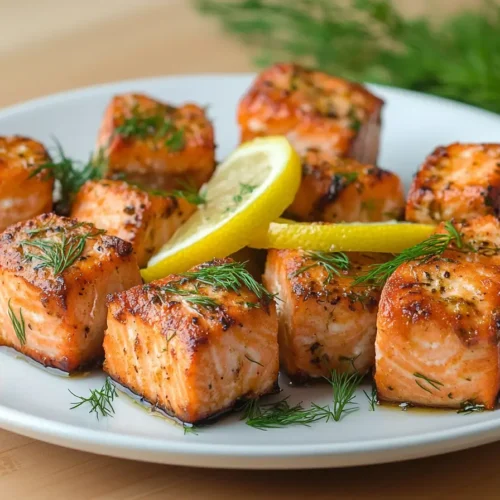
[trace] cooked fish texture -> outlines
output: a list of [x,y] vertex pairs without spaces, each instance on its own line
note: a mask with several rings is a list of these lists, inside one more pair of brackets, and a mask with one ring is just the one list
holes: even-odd
[[215,148],[213,127],[202,108],[191,103],[176,107],[164,103],[142,94],[122,94],[114,97],[106,110],[97,141],[97,149],[104,152],[108,165],[106,177],[124,179],[151,188],[171,190],[180,187],[186,182],[199,187],[211,177],[215,166]]
[[294,201],[287,211],[287,216],[296,220],[307,222],[319,221],[332,222],[352,222],[356,221],[365,222],[382,221],[403,218],[405,205],[404,190],[402,183],[398,176],[390,172],[371,165],[362,164],[352,159],[340,158],[313,150],[309,150],[303,158],[302,169],[302,181]]
[[[277,320],[274,303],[261,302],[254,293],[243,287],[239,293],[211,287],[173,275],[166,278],[109,297],[108,327],[104,339],[105,358],[104,369],[113,379],[156,406],[182,421],[193,423],[203,420],[232,408],[237,400],[255,398],[274,391],[277,386],[278,364]],[[201,266],[216,266],[229,260],[209,262]]]
[[102,344],[106,322],[106,294],[120,291],[141,283],[141,278],[131,244],[113,236],[107,236],[90,224],[51,214],[44,214],[31,220],[11,226],[0,235],[0,345],[9,346],[45,365],[70,372],[86,367],[102,360],[103,356]]
[[500,212],[500,144],[465,144],[455,143],[445,147],[439,147],[426,159],[415,177],[409,192],[406,207],[406,219],[410,221],[428,223],[444,221],[454,218],[458,220],[469,219],[484,215],[494,215],[498,217]]
[[53,179],[44,172],[31,176],[38,167],[50,160],[48,153],[42,144],[29,138],[16,136],[0,137],[0,231],[11,225],[28,219],[45,212],[50,212],[52,208]]
[[311,71],[294,64],[277,64],[260,73],[239,105],[238,120],[241,130],[241,141],[247,141],[257,136],[276,135],[285,135],[300,155],[312,148],[343,156],[349,156],[366,163],[375,164],[378,156],[381,119],[382,100],[372,94],[361,85],[316,71]]
[[[440,257],[436,257],[426,262],[410,262],[400,266],[388,280],[382,292],[377,320],[376,361],[375,379],[379,398],[386,401],[411,403],[416,405],[459,408],[468,403],[482,404],[489,409],[494,408],[500,385],[498,332],[500,327],[500,266],[498,241],[500,237],[500,224],[492,215],[455,225],[466,245],[472,245],[473,252],[456,251],[453,247]],[[436,231],[443,232],[442,226]]]
[[373,287],[353,286],[354,277],[366,271],[367,266],[386,260],[385,255],[369,254],[349,254],[351,270],[330,274],[326,268],[310,257],[309,253],[302,250],[273,250],[269,250],[263,282],[267,288],[278,296],[279,340],[281,366],[294,382],[300,383],[312,378],[329,377],[333,368],[341,372],[366,372],[373,366],[377,308],[380,292]]
[[168,241],[173,234],[189,217],[197,208],[182,198],[158,194],[135,187],[123,181],[101,180],[87,182],[76,196],[72,209],[71,216],[81,221],[92,222],[96,227],[104,229],[110,234],[132,243],[140,267],[144,267],[152,256]]

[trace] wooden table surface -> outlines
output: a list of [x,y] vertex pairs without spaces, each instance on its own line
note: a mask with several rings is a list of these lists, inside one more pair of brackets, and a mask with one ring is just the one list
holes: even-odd
[[[141,463],[99,456],[58,447],[0,430],[0,498],[86,499],[91,498],[275,498],[388,498],[498,497],[500,484],[497,461],[500,450],[500,443],[442,456],[402,463],[348,469],[286,472],[205,470]],[[101,82],[138,77],[180,73],[239,71],[251,70],[250,51],[220,31],[215,20],[200,17],[186,0],[0,0],[0,107],[45,94]],[[476,0],[399,0],[399,4],[411,14],[424,12],[434,8],[442,15],[465,4],[474,4]]]

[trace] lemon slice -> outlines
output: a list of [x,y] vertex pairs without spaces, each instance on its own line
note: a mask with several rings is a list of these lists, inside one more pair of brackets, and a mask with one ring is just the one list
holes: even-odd
[[301,176],[300,159],[284,137],[268,137],[253,140],[237,148],[226,161],[218,166],[214,175],[203,189],[207,202],[199,208],[158,253],[150,260],[146,269],[142,270],[142,276],[147,281],[160,278],[168,274],[182,272],[193,266],[216,257],[224,257],[248,245],[258,229],[268,226],[270,222],[278,218],[292,202],[300,184]]
[[301,248],[322,251],[352,251],[397,253],[424,240],[432,234],[435,229],[434,225],[399,222],[349,223],[299,223],[283,219],[278,219],[267,227],[260,230],[248,246],[255,248],[267,248],[288,249]]

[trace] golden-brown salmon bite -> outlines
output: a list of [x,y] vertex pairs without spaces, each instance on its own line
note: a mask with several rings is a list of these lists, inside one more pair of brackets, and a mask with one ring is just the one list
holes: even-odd
[[304,222],[371,222],[404,219],[405,200],[403,184],[396,174],[371,165],[364,164],[352,159],[337,157],[314,150],[309,150],[302,159],[302,182],[293,202],[287,210],[286,217]]
[[210,179],[215,167],[215,148],[213,127],[203,108],[195,104],[190,103],[175,107],[142,94],[122,94],[114,97],[106,109],[97,140],[97,150],[101,152],[107,164],[106,178],[125,179],[149,188],[169,190],[179,188],[186,183],[191,183],[197,188]]
[[413,222],[432,223],[453,219],[460,220],[471,219],[478,216],[491,215],[500,216],[500,144],[465,144],[455,143],[445,147],[438,147],[426,159],[417,173],[409,190],[406,207],[406,220]]
[[[500,387],[500,353],[499,342],[500,320],[500,246],[500,224],[494,216],[485,216],[454,225],[461,238],[461,245],[458,249],[455,242],[440,256],[404,263],[388,278],[381,295],[377,324],[375,380],[379,399],[392,402],[404,402],[419,406],[459,408],[494,408]],[[438,233],[445,232],[442,225],[437,228]]]
[[11,225],[52,210],[52,203],[53,179],[44,172],[36,170],[51,160],[44,146],[35,140],[18,136],[10,136],[8,137],[0,137],[0,231]]
[[301,155],[312,148],[341,156],[348,156],[365,163],[375,164],[378,156],[383,101],[371,93],[361,85],[317,71],[308,70],[296,64],[282,63],[270,67],[259,74],[246,94],[240,102],[238,110],[238,122],[240,126],[242,143],[258,136],[285,135],[297,152]]
[[202,264],[181,275],[173,275],[108,297],[108,320],[104,343],[105,356],[104,369],[114,381],[127,388],[154,406],[183,422],[196,423],[230,410],[239,400],[254,399],[276,391],[279,365],[278,344],[278,326],[274,302],[271,295],[251,277],[242,264],[226,258]]
[[53,367],[70,373],[94,365],[103,359],[102,345],[106,321],[106,294],[124,290],[142,282],[131,244],[113,236],[109,236],[91,224],[51,214],[44,214],[28,221],[11,226],[0,235],[0,345],[11,347],[48,367]]
[[277,294],[277,305],[279,321],[279,338],[281,365],[293,382],[302,383],[312,379],[330,376],[333,369],[343,373],[366,373],[374,364],[374,348],[377,310],[380,290],[370,286],[354,286],[353,282],[356,276],[365,272],[368,266],[386,261],[387,257],[382,254],[350,254],[293,250],[269,250],[263,282],[267,289]]
[[[93,223],[96,227],[105,229],[108,234],[116,236],[132,243],[140,268],[145,267],[150,258],[167,242],[174,233],[190,216],[196,208],[195,204],[189,202],[190,194],[185,191],[175,191],[176,195],[165,192],[145,190],[122,181],[105,180],[87,182],[78,193],[72,206],[71,217]],[[201,198],[196,193],[191,193],[195,203]]]

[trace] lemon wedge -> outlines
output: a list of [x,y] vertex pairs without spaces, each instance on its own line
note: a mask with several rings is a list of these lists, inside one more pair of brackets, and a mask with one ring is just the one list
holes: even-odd
[[267,137],[253,140],[240,146],[219,166],[211,179],[202,190],[207,201],[191,217],[174,235],[149,262],[147,268],[142,270],[142,276],[147,282],[173,273],[179,273],[210,259],[224,257],[248,245],[258,230],[264,227],[281,215],[294,199],[301,180],[301,170],[300,159],[284,137]]
[[279,219],[258,231],[249,246],[256,248],[267,248],[288,249],[301,248],[322,251],[351,251],[397,253],[424,240],[432,234],[435,229],[433,225],[399,222],[349,223],[299,223],[283,219]]

